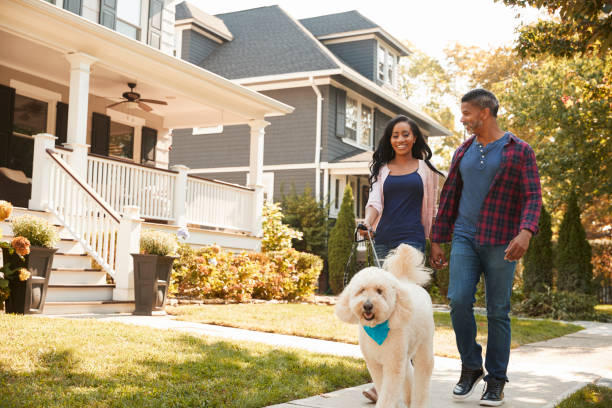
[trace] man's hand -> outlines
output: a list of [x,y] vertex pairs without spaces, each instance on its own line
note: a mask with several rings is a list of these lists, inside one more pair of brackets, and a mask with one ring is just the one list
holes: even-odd
[[438,243],[432,241],[431,246],[431,257],[430,261],[432,266],[436,269],[441,269],[447,266],[447,262],[446,261],[444,252]]
[[520,230],[520,232],[508,245],[505,251],[505,255],[504,259],[508,261],[517,261],[524,255],[528,248],[530,240],[532,236],[532,232],[526,229]]

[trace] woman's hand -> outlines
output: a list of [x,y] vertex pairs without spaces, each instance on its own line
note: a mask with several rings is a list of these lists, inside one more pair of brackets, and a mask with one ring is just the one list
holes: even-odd
[[369,235],[372,239],[374,236],[374,232],[372,229],[371,225],[366,221],[363,222],[359,224],[362,225],[366,227],[366,229],[363,229],[358,227],[358,232],[362,237],[366,237]]

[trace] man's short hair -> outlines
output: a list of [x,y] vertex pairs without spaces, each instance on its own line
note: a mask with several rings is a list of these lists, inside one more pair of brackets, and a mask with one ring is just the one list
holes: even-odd
[[493,117],[497,117],[497,114],[499,106],[499,102],[495,95],[491,92],[487,90],[483,89],[475,89],[468,92],[462,97],[461,102],[468,102],[474,105],[479,107],[480,109],[489,108],[490,112]]

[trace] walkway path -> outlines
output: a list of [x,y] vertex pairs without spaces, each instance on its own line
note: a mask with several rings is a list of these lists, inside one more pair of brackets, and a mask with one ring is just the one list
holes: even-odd
[[[588,383],[597,381],[612,386],[612,324],[585,322],[575,322],[585,327],[583,331],[547,341],[529,344],[512,350],[509,371],[510,382],[505,389],[507,408],[551,408],[568,395]],[[232,328],[174,320],[169,316],[96,315],[78,317],[93,317],[97,319],[158,328],[184,331],[199,335],[214,336],[234,340],[259,342],[279,347],[296,348],[313,352],[362,358],[359,346],[328,341]],[[455,359],[436,357],[431,390],[431,408],[457,407],[462,408],[478,407],[482,384],[468,400],[456,405],[450,397],[451,391],[460,374],[460,363]],[[356,387],[277,405],[273,408],[325,408],[374,407],[360,393],[367,385]]]

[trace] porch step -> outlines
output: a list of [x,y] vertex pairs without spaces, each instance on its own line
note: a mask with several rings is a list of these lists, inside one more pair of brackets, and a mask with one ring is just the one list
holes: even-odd
[[126,313],[132,313],[135,308],[134,302],[126,301],[98,301],[76,302],[52,302],[46,301],[43,313],[46,315],[82,314],[103,314]]
[[46,299],[50,302],[80,302],[103,301],[112,301],[113,290],[116,286],[113,284],[90,285],[82,284],[77,284],[59,285],[55,284],[53,285],[49,285]]
[[50,285],[102,285],[106,284],[106,272],[100,269],[90,268],[57,268],[53,267],[51,271],[49,282]]
[[53,267],[58,269],[67,268],[81,268],[85,269],[87,268],[91,268],[92,264],[92,260],[87,254],[71,253],[65,253],[58,250],[54,256],[53,263]]

